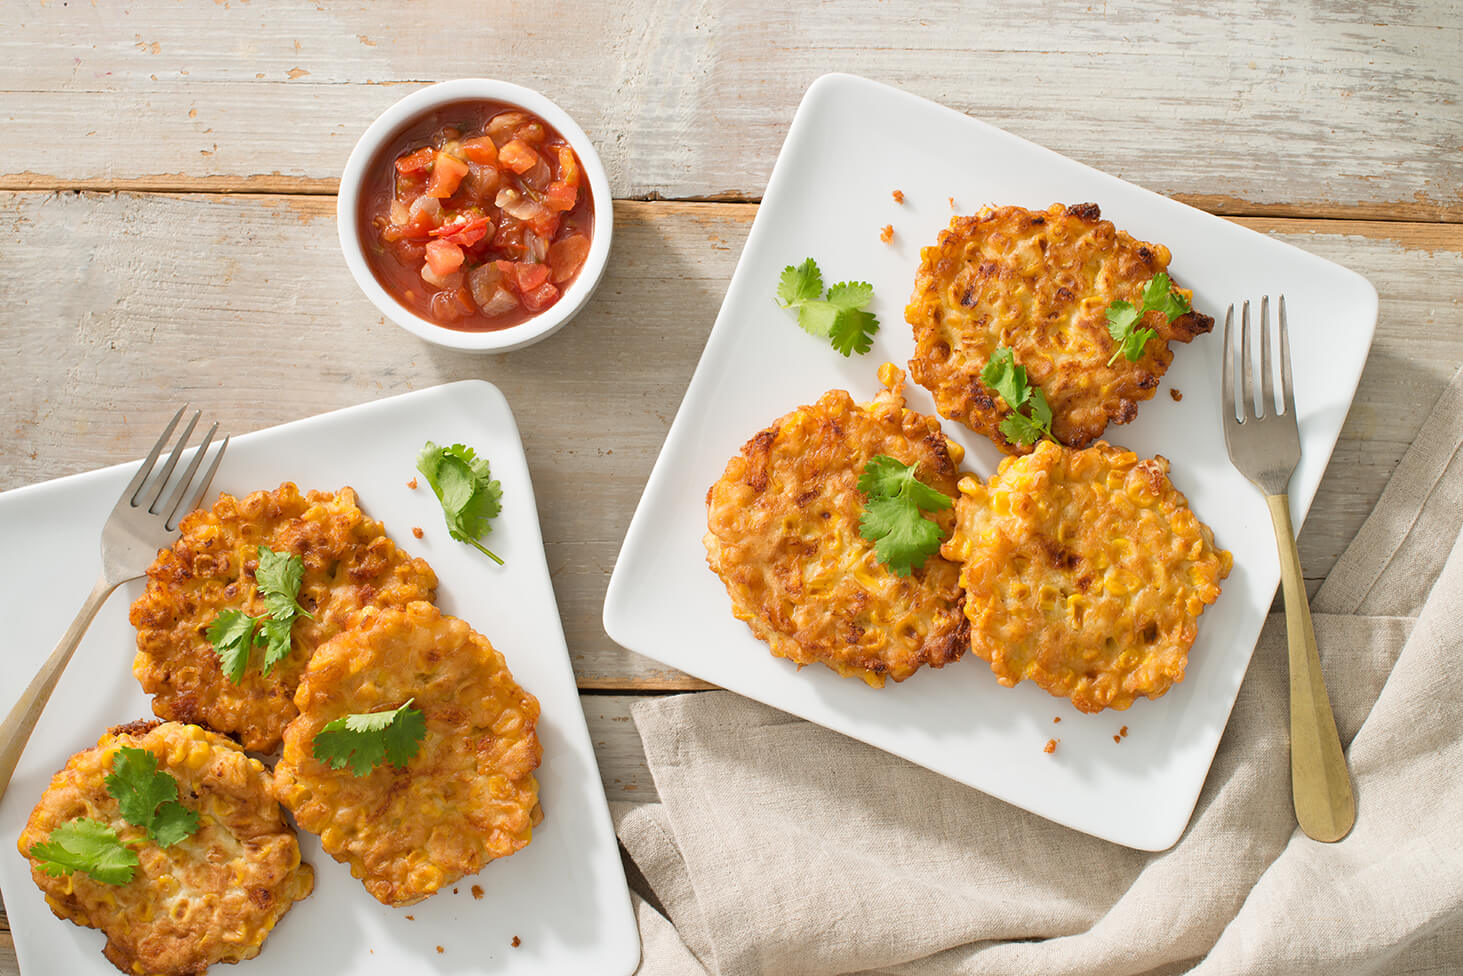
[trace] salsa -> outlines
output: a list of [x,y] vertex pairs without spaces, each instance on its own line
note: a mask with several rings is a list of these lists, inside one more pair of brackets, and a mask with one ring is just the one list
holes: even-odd
[[445,105],[403,129],[372,162],[361,198],[359,224],[367,262],[382,287],[406,308],[440,325],[464,331],[497,330],[513,326],[554,305],[577,276],[589,252],[594,219],[592,198],[579,160],[567,141],[543,119],[500,101],[472,101]]

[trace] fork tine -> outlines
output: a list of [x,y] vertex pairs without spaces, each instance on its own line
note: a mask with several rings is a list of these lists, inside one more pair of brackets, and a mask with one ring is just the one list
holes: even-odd
[[1279,355],[1281,367],[1281,383],[1285,414],[1292,417],[1295,411],[1293,382],[1291,374],[1285,297],[1283,292],[1279,297],[1279,334],[1280,348]]
[[123,492],[123,496],[131,506],[136,506],[144,483],[151,471],[162,449],[169,440],[178,422],[189,404],[185,403],[177,411]]
[[1253,390],[1253,370],[1251,359],[1250,303],[1247,299],[1243,304],[1242,313],[1241,344],[1242,408],[1242,417],[1249,417],[1255,413]]
[[156,479],[155,486],[148,501],[147,509],[150,514],[158,514],[157,505],[162,493],[176,466],[201,415],[201,411],[196,411],[185,427],[160,476]]
[[205,435],[181,477],[160,510],[167,513],[165,523],[169,529],[174,527],[178,510],[185,493],[189,489],[194,475],[201,463],[218,429],[218,423],[214,423]]
[[1235,306],[1231,304],[1227,311],[1223,336],[1222,383],[1221,387],[1224,415],[1227,423],[1236,419],[1234,392],[1234,370],[1233,365],[1234,353],[1231,335]]
[[1267,294],[1261,301],[1260,364],[1261,401],[1260,408],[1262,416],[1275,416],[1278,410],[1274,395],[1272,372],[1272,364],[1269,305],[1269,299]]
[[230,441],[230,436],[226,435],[224,439],[220,444],[210,465],[199,482],[197,490],[182,511],[185,514],[199,508],[209,490],[212,481]]

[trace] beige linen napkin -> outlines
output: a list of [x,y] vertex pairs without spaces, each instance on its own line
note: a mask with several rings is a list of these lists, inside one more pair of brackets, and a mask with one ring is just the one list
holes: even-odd
[[636,904],[644,945],[642,974],[825,974],[863,971],[904,974],[1202,974],[1463,973],[1463,641],[1463,379],[1460,372],[1441,399],[1365,525],[1313,602],[1322,661],[1357,790],[1358,821],[1350,836],[1336,845],[1317,844],[1294,827],[1288,764],[1288,686],[1284,623],[1278,614],[1268,620],[1189,828],[1175,847],[1157,855],[1128,850],[1061,827],[860,743],[727,692],[680,696],[638,703],[633,712],[661,802],[614,805],[619,837],[645,882]]

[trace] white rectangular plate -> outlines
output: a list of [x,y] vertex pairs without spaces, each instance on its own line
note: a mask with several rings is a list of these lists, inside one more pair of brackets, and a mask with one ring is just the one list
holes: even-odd
[[[439,576],[438,605],[485,634],[504,655],[516,679],[540,700],[543,763],[538,775],[545,818],[528,847],[406,910],[387,908],[374,900],[344,866],[323,853],[315,836],[300,832],[302,855],[315,868],[316,890],[283,918],[256,959],[238,971],[321,975],[333,973],[587,973],[626,976],[639,964],[639,942],[617,845],[569,659],[544,554],[528,467],[510,407],[496,387],[479,380],[445,385],[237,437],[231,443],[213,487],[237,495],[293,481],[303,490],[355,487],[364,508],[404,550],[427,559]],[[134,581],[113,594],[92,624],[39,724],[0,808],[0,879],[22,969],[25,973],[116,974],[101,954],[103,936],[52,916],[14,843],[50,777],[74,752],[90,747],[112,725],[151,715],[150,704],[130,672],[136,639],[126,613],[143,586]],[[126,464],[0,494],[0,616],[8,628],[0,707],[7,711],[78,609],[98,573],[100,527],[137,465]],[[416,458],[425,441],[468,444],[488,459],[503,488],[503,509],[487,542],[507,563],[502,568],[448,535],[440,506],[424,479],[412,490]],[[479,901],[470,892],[475,883],[486,891]]]
[[[876,690],[817,666],[795,672],[731,616],[726,591],[704,562],[705,492],[744,442],[783,413],[839,387],[865,402],[877,392],[876,368],[887,360],[904,366],[913,353],[913,337],[902,316],[920,254],[956,212],[969,214],[990,203],[1038,208],[1092,201],[1121,229],[1172,248],[1174,278],[1194,290],[1194,306],[1220,320],[1231,301],[1287,294],[1303,458],[1290,487],[1297,522],[1310,505],[1355,391],[1376,324],[1377,292],[1355,273],[1257,233],[1106,175],[945,107],[860,78],[833,74],[814,82],[797,112],[710,338],[632,521],[609,587],[604,614],[605,629],[619,644],[706,680],[857,738],[1064,825],[1131,847],[1157,851],[1173,845],[1189,820],[1276,588],[1279,563],[1263,498],[1230,464],[1223,441],[1219,407],[1220,339],[1216,334],[1179,346],[1163,387],[1130,426],[1108,428],[1109,441],[1172,460],[1172,479],[1236,561],[1218,603],[1204,614],[1184,682],[1157,701],[1089,716],[1029,684],[1004,689],[976,657]],[[828,281],[871,281],[881,328],[869,355],[845,359],[800,328],[773,300],[780,271],[812,255]],[[988,478],[1001,456],[990,443],[948,420],[944,429],[969,449],[965,466]],[[909,406],[933,415],[929,394],[910,383]],[[885,224],[895,228],[892,245],[879,241]],[[1050,756],[1042,748],[1053,736],[1062,741]],[[1119,744],[1112,739],[1125,724],[1131,733]]]

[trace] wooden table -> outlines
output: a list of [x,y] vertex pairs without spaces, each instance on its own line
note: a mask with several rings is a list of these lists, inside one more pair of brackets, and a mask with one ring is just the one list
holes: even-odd
[[[1463,11],[1456,2],[1188,4],[920,7],[868,0],[831,5],[719,0],[511,4],[217,0],[213,4],[107,0],[12,2],[0,7],[0,300],[0,359],[10,370],[0,402],[0,491],[140,456],[179,399],[197,400],[239,433],[460,378],[488,378],[514,403],[537,492],[548,558],[606,789],[611,799],[654,799],[628,709],[640,697],[708,687],[615,646],[599,625],[603,595],[628,519],[696,363],[799,96],[822,72],[856,71],[956,107],[1070,156],[1335,260],[1365,274],[1381,292],[1381,323],[1360,390],[1300,541],[1310,580],[1321,580],[1368,512],[1463,351]],[[595,299],[572,327],[536,347],[497,358],[454,354],[425,345],[384,320],[357,290],[338,253],[333,215],[337,174],[358,134],[385,106],[427,81],[476,74],[538,87],[569,111],[597,141],[617,200],[613,263]],[[0,976],[19,971],[0,913]]]

